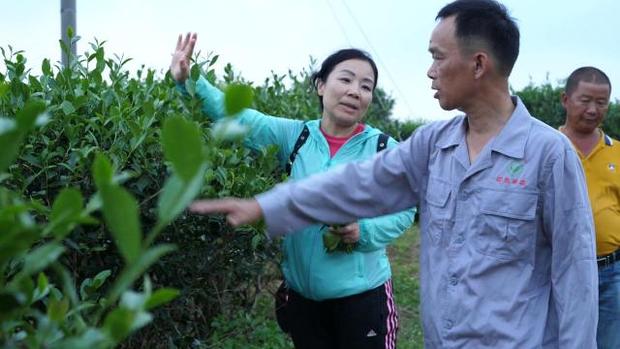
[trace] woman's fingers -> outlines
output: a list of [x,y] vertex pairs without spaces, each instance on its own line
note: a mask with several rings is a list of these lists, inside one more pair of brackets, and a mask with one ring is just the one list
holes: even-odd
[[356,222],[347,225],[341,226],[330,226],[329,229],[332,232],[341,236],[342,240],[347,243],[354,243],[358,241],[360,237],[359,232],[359,224]]

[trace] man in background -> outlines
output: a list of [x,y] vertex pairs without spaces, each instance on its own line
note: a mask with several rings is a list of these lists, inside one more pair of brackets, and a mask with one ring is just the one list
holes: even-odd
[[565,124],[559,128],[572,142],[578,153],[584,169],[595,227],[599,281],[599,319],[597,335],[598,348],[620,348],[620,144],[602,131],[600,127],[607,113],[610,101],[611,85],[610,80],[604,72],[594,67],[582,67],[572,72],[568,79],[561,100],[566,112]]

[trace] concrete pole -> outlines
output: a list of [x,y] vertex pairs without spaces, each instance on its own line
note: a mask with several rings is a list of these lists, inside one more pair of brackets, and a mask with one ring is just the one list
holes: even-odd
[[[61,0],[61,36],[62,40],[70,49],[72,56],[76,56],[76,43],[72,44],[67,34],[68,27],[71,27],[73,30],[73,37],[77,36],[76,19],[76,0]],[[61,50],[62,63],[64,67],[68,67],[70,62],[70,58]]]

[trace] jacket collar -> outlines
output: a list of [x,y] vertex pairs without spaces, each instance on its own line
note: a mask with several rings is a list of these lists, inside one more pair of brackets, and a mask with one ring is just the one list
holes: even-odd
[[[532,117],[518,96],[512,96],[513,102],[516,106],[508,121],[492,142],[491,146],[491,150],[513,158],[523,158],[525,153],[525,148],[527,140],[532,123]],[[447,137],[438,141],[437,146],[442,149],[459,145],[465,139],[467,127],[467,119],[465,115],[460,115],[454,124],[452,132],[449,132]]]

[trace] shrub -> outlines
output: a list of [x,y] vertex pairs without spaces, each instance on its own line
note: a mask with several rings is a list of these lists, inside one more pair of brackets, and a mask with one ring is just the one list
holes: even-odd
[[[223,89],[237,83],[252,84],[235,75],[231,65],[226,66],[224,76],[219,81],[211,68],[218,56],[208,57],[193,66],[187,85],[188,96],[181,95],[168,73],[159,79],[154,70],[141,68],[131,75],[125,67],[129,60],[121,56],[106,57],[103,42],[95,41],[84,55],[74,59],[71,68],[62,69],[46,60],[42,61],[40,77],[31,75],[21,52],[2,49],[7,71],[0,73],[0,115],[16,116],[33,99],[41,100],[49,118],[48,122],[29,134],[21,133],[23,143],[12,143],[15,159],[1,178],[4,192],[2,212],[18,211],[36,223],[37,233],[19,251],[20,255],[5,255],[7,266],[0,275],[1,282],[14,280],[23,259],[38,251],[38,245],[50,249],[49,263],[27,275],[26,291],[31,291],[29,301],[19,305],[23,311],[42,306],[32,292],[47,292],[40,314],[57,319],[63,314],[68,321],[61,330],[66,339],[98,340],[103,332],[113,336],[105,345],[120,343],[127,348],[184,347],[206,342],[213,325],[220,342],[225,317],[253,308],[259,294],[269,291],[278,277],[279,243],[265,239],[263,224],[231,229],[222,217],[189,215],[182,209],[197,194],[204,197],[240,196],[248,197],[268,189],[284,178],[277,168],[274,148],[252,153],[238,141],[221,139],[211,133],[211,122],[202,114],[200,101],[193,96],[195,82],[201,74]],[[309,74],[304,70],[299,75],[273,76],[253,89],[255,108],[273,115],[313,119],[319,116],[317,101],[309,87]],[[418,124],[392,122],[388,117],[394,101],[379,89],[374,99],[379,105],[369,111],[368,122],[399,138],[407,136]],[[55,208],[66,200],[74,215],[61,236],[52,237],[49,232]],[[19,313],[13,319],[22,319],[19,325],[4,322],[0,339],[5,341],[21,333],[18,329],[29,323],[29,314]],[[145,324],[153,305],[172,299],[176,292],[164,286],[179,289],[179,297],[153,311],[154,320],[151,325],[125,339],[129,332]],[[38,321],[28,332],[38,338],[49,334]],[[134,283],[148,268],[148,276],[139,284]],[[175,244],[180,252],[172,253],[169,243]],[[83,208],[81,197],[91,198]],[[19,242],[14,236],[6,239],[11,243]],[[141,231],[151,231],[142,238]]]

